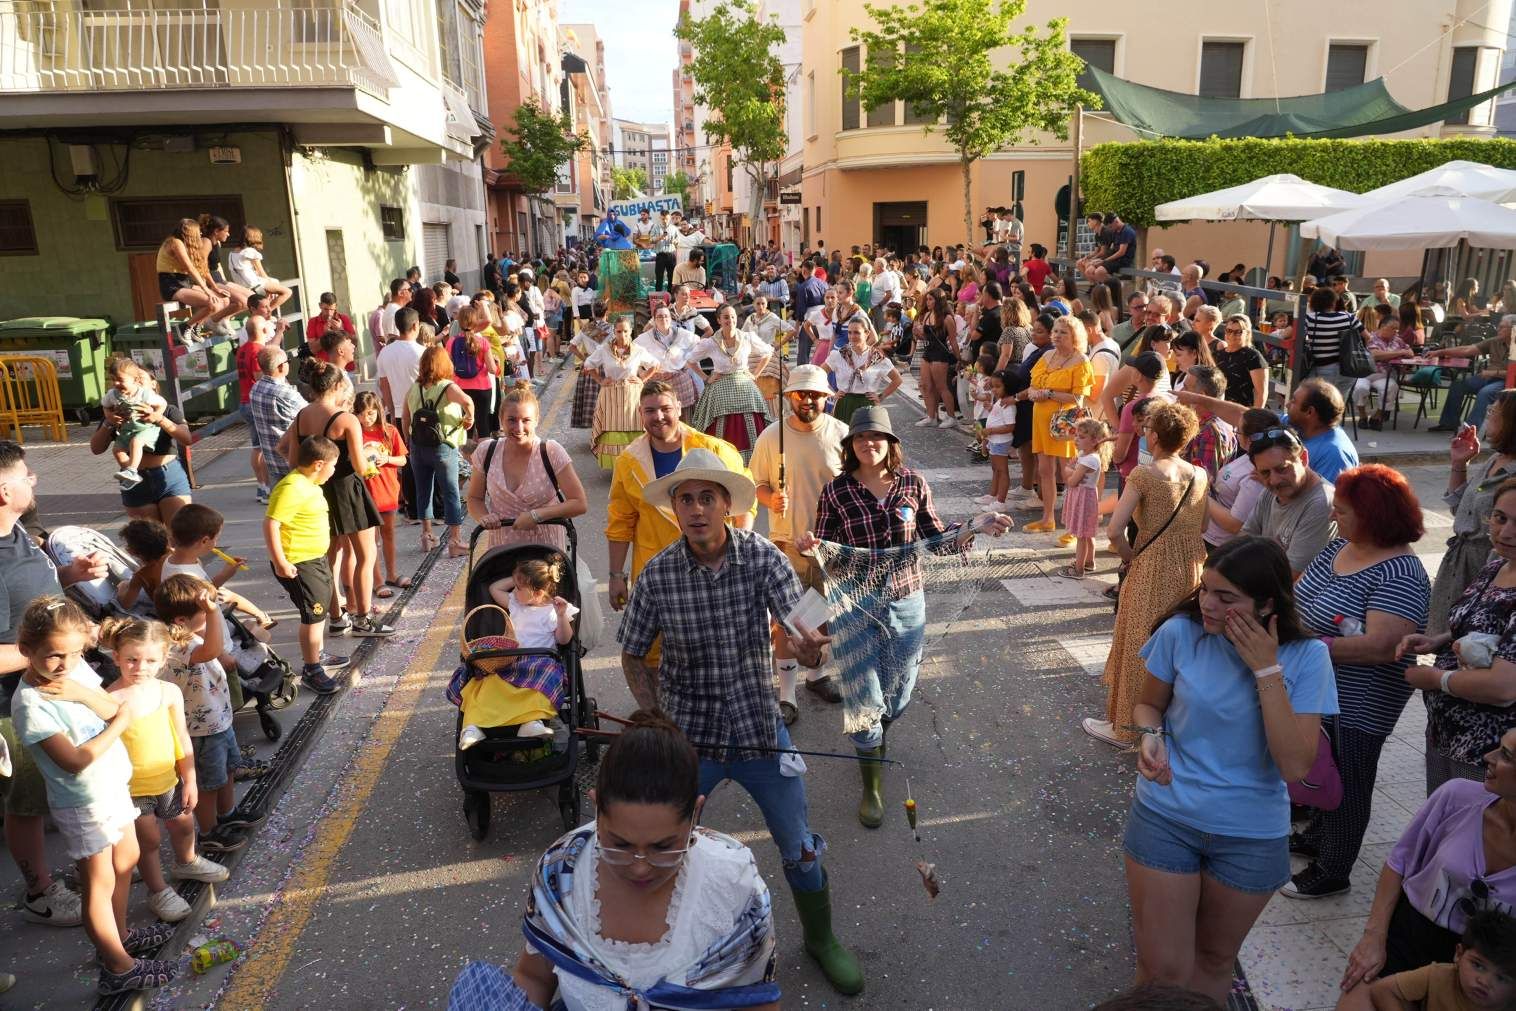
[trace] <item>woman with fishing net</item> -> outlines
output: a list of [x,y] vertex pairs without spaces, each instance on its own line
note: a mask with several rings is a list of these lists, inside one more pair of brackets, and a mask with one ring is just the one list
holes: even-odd
[[873,405],[855,411],[843,448],[843,473],[822,489],[813,531],[801,538],[799,549],[814,553],[827,574],[844,711],[844,732],[850,735],[859,757],[863,791],[858,813],[861,825],[876,829],[883,821],[882,778],[887,729],[904,713],[912,697],[922,652],[926,621],[922,553],[954,554],[968,549],[976,531],[998,535],[1012,527],[1009,516],[985,512],[969,524],[945,524],[936,511],[927,481],[904,464],[901,446],[885,407]]

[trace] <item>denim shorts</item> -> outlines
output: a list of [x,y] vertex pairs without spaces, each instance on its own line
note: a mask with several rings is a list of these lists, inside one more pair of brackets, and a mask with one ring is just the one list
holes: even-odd
[[204,791],[217,790],[230,781],[233,769],[237,766],[240,756],[240,751],[233,727],[229,727],[222,732],[192,739],[197,780],[197,786]]
[[1291,878],[1287,835],[1271,839],[1255,839],[1207,833],[1179,823],[1155,812],[1134,799],[1122,843],[1124,851],[1135,862],[1153,870],[1177,874],[1205,874],[1226,886],[1242,892],[1260,894],[1275,891]]
[[990,456],[999,457],[1009,457],[1013,450],[1013,445],[1010,441],[1000,442],[999,443],[991,441],[987,443],[988,452]]
[[137,485],[121,491],[121,500],[124,507],[133,508],[152,506],[166,498],[175,497],[190,497],[192,492],[188,478],[179,460],[174,457],[160,467],[145,467],[138,469],[142,480]]

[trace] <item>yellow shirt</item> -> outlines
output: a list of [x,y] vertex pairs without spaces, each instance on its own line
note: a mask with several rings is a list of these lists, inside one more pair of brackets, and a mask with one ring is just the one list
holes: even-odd
[[[650,442],[645,434],[629,444],[616,459],[609,498],[606,534],[608,540],[632,543],[631,578],[632,584],[648,560],[682,536],[668,501],[654,505],[644,499],[641,488],[656,477]],[[730,443],[681,424],[682,452],[687,453],[696,447],[713,450],[732,471],[751,477],[738,452]],[[751,513],[756,516],[756,503]]]
[[294,564],[324,556],[329,548],[330,536],[327,504],[321,487],[299,470],[293,470],[277,483],[270,495],[266,515],[279,523],[280,544],[287,561]]
[[131,761],[132,771],[129,789],[131,797],[154,797],[172,790],[179,780],[176,763],[184,757],[179,736],[175,731],[166,691],[160,682],[147,688],[156,687],[160,693],[160,704],[156,710],[131,722],[120,738]]

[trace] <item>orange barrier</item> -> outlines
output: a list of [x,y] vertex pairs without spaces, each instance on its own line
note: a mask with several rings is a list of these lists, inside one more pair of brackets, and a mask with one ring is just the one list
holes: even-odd
[[9,436],[13,428],[16,442],[24,442],[23,428],[29,426],[43,427],[51,440],[65,443],[68,438],[55,364],[51,359],[43,356],[0,354],[0,436]]

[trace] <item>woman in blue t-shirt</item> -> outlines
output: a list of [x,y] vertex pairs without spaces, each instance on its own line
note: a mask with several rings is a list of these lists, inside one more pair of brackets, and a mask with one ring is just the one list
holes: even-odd
[[1289,800],[1285,784],[1305,778],[1317,754],[1321,717],[1338,711],[1328,650],[1303,629],[1294,604],[1290,565],[1282,549],[1270,539],[1246,537],[1227,542],[1206,561],[1199,588],[1159,623],[1141,653],[1149,672],[1133,717],[1139,737],[1138,781],[1124,840],[1125,864],[1136,940],[1139,980],[1186,986],[1224,1003],[1240,946],[1275,889],[1289,879]]

